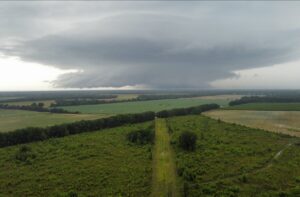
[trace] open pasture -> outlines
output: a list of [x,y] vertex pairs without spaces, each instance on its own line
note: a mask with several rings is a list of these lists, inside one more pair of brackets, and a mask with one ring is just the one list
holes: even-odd
[[161,100],[139,101],[129,102],[117,103],[105,104],[91,105],[71,106],[65,107],[61,107],[64,109],[70,111],[78,111],[82,113],[89,114],[115,114],[134,113],[138,113],[148,111],[158,111],[167,109],[178,108],[189,107],[194,106],[211,103],[215,103],[224,106],[228,106],[228,100],[224,99],[212,99],[190,98],[181,98],[179,99],[165,99]]
[[106,116],[97,115],[85,114],[58,114],[43,112],[37,112],[21,110],[6,110],[0,109],[0,132],[5,132],[27,127],[43,127],[55,125],[65,123],[73,122],[81,120],[89,120],[101,118]]
[[[258,196],[281,196],[278,194],[293,194],[300,191],[299,185],[300,171],[300,152],[299,139],[292,137],[284,136],[269,132],[226,123],[208,118],[203,116],[181,116],[183,117],[168,118],[167,121],[171,138],[176,157],[177,172],[181,179],[183,191],[185,195],[190,197],[207,196]],[[194,132],[197,136],[197,141],[196,150],[193,152],[181,150],[178,145],[178,138],[182,131],[189,131]]]
[[239,105],[231,106],[225,109],[234,110],[247,110],[266,111],[300,111],[300,103],[246,103],[248,104],[243,104]]
[[238,110],[216,110],[214,111],[205,112],[204,114],[212,118],[222,120],[226,122],[234,123],[251,127],[263,129],[271,131],[300,137],[300,112],[296,111],[252,111],[242,110],[244,111]]
[[137,145],[129,143],[126,138],[128,132],[139,129],[149,127],[152,122],[147,123],[132,125],[66,137],[53,139],[42,142],[27,144],[30,155],[35,155],[23,161],[16,158],[16,154],[22,146],[14,146],[0,149],[0,192],[1,196],[71,196],[72,192],[80,196],[149,196],[151,189],[152,166],[151,155],[151,145]]

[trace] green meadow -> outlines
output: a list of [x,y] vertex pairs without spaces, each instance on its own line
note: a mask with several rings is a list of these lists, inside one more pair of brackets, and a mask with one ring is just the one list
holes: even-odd
[[116,103],[107,104],[89,105],[74,106],[62,107],[62,108],[69,111],[78,111],[82,113],[89,114],[115,114],[134,113],[138,113],[148,111],[158,111],[167,109],[188,107],[205,104],[211,103],[215,103],[224,106],[228,105],[229,100],[225,99],[213,99],[191,98],[181,98],[179,99],[165,99],[161,100],[141,101],[128,102]]
[[87,120],[96,119],[104,117],[105,116],[100,115],[84,114],[58,114],[43,112],[37,112],[21,110],[6,110],[0,109],[0,132],[5,132],[27,127],[43,127],[55,125],[64,123],[68,123],[77,121],[82,120]]

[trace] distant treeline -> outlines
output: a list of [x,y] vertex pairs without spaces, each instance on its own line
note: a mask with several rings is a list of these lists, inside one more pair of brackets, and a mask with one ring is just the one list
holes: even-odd
[[95,100],[106,99],[114,99],[118,97],[118,95],[103,94],[103,95],[87,93],[84,94],[80,93],[58,93],[54,94],[48,94],[42,95],[44,94],[34,95],[29,95],[24,97],[7,99],[0,100],[1,103],[10,102],[14,102],[31,101],[50,100],[80,100],[91,99]]
[[[69,106],[84,105],[103,104],[110,103],[120,102],[122,100],[108,100],[90,99],[59,99],[55,100],[55,103],[51,103],[51,107]],[[108,99],[114,99],[112,98],[105,98]],[[117,97],[118,96],[114,97],[117,98]],[[128,100],[123,101],[124,102]]]
[[56,113],[73,114],[77,114],[80,112],[72,112],[59,108],[44,108],[40,103],[38,104],[34,103],[30,105],[16,105],[0,104],[0,109],[18,110],[25,110],[30,111],[43,112]]
[[252,96],[250,97],[243,97],[240,99],[229,102],[230,107],[231,106],[243,104],[252,103],[260,103],[264,102],[269,103],[289,103],[300,102],[300,96],[272,96],[274,97],[270,96],[262,97],[256,96]]
[[43,128],[32,127],[21,129],[16,130],[11,132],[0,133],[0,147],[2,147],[20,144],[32,142],[45,140],[51,138],[62,137],[66,136],[80,133],[100,130],[108,128],[112,128],[126,124],[130,124],[143,122],[147,121],[154,120],[155,116],[155,112],[146,112],[137,114],[118,115],[114,116],[95,120],[84,120],[72,123],[65,124],[59,125]]
[[178,116],[194,114],[200,114],[203,112],[211,110],[220,108],[220,106],[216,104],[206,104],[202,105],[193,107],[185,108],[180,108],[168,110],[164,110],[156,113],[156,116],[162,118],[170,117],[174,116]]
[[[147,112],[135,114],[130,114],[118,115],[106,118],[99,119],[95,120],[85,120],[79,121],[72,123],[68,123],[44,128],[30,127],[9,132],[4,133],[0,133],[0,147],[2,147],[20,144],[32,142],[45,140],[51,138],[62,137],[66,136],[80,133],[100,130],[108,128],[111,128],[127,124],[131,124],[144,122],[154,120],[156,116],[162,118],[174,116],[186,115],[193,114],[199,114],[206,111],[219,108],[219,105],[215,104],[207,104],[198,106],[186,108],[181,108],[161,111],[156,113],[154,112]],[[135,135],[139,135],[141,133],[136,133],[129,136],[133,142],[135,139]]]
[[109,100],[89,99],[59,99],[55,100],[55,103],[53,103],[52,102],[51,107],[53,107],[70,106],[83,105],[104,104],[116,103],[129,102],[143,101],[154,100],[173,99],[184,98],[189,98],[201,96],[198,94],[168,94],[166,95],[140,95],[135,98],[130,99],[116,100]]

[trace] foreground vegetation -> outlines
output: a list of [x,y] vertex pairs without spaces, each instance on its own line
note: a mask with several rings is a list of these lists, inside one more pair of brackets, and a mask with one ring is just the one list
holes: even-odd
[[0,132],[5,132],[23,128],[28,127],[43,127],[52,126],[58,124],[69,123],[82,120],[89,120],[98,119],[106,116],[102,115],[84,114],[64,114],[42,113],[30,111],[20,110],[4,110],[0,109]]
[[150,122],[146,123],[131,125],[110,129],[104,130],[100,132],[86,133],[62,138],[58,138],[36,143],[27,144],[26,148],[22,148],[24,145],[0,148],[0,196],[77,196],[117,196],[149,196],[151,191],[151,177],[152,173],[151,148],[150,144],[139,145],[127,142],[126,136],[129,132],[141,129],[146,129],[154,123]]
[[179,99],[169,99],[159,100],[143,101],[127,102],[107,104],[92,105],[72,106],[64,107],[62,108],[68,111],[77,111],[82,113],[95,114],[115,114],[134,113],[138,113],[148,111],[155,111],[155,112],[168,109],[188,107],[211,103],[215,103],[226,107],[229,101],[226,99],[215,99],[217,100],[212,99],[190,98],[181,98]]
[[234,110],[247,110],[272,111],[300,111],[300,103],[249,103],[247,104],[243,104],[239,105],[231,106],[225,109]]
[[213,111],[209,111],[204,114],[215,119],[219,119],[227,122],[234,123],[251,127],[258,128],[270,131],[296,136],[300,137],[300,112],[296,111],[255,111],[225,110],[217,110]]
[[[300,148],[298,139],[280,135],[264,131],[226,123],[208,118],[203,116],[181,116],[167,119],[170,133],[172,137],[171,142],[174,148],[176,156],[177,172],[182,181],[182,193],[186,196],[257,196],[258,193],[261,196],[296,196],[295,193],[299,195],[300,161]],[[186,151],[179,147],[178,142],[179,137],[183,131],[191,131],[197,135],[197,143],[194,151]]]

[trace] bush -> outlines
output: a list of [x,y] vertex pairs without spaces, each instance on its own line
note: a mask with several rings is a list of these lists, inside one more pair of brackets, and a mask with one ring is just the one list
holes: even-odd
[[179,137],[179,146],[183,149],[189,151],[194,151],[196,147],[197,135],[195,133],[188,131],[184,131],[186,132],[182,132]]
[[154,132],[153,128],[147,128],[149,129],[138,130],[129,132],[127,135],[127,140],[131,142],[132,143],[139,144],[144,145],[142,144],[153,143],[154,139]]
[[18,161],[25,162],[29,162],[30,160],[35,158],[36,157],[34,153],[32,153],[32,151],[30,147],[25,146],[21,146],[17,152],[16,151],[15,157]]

